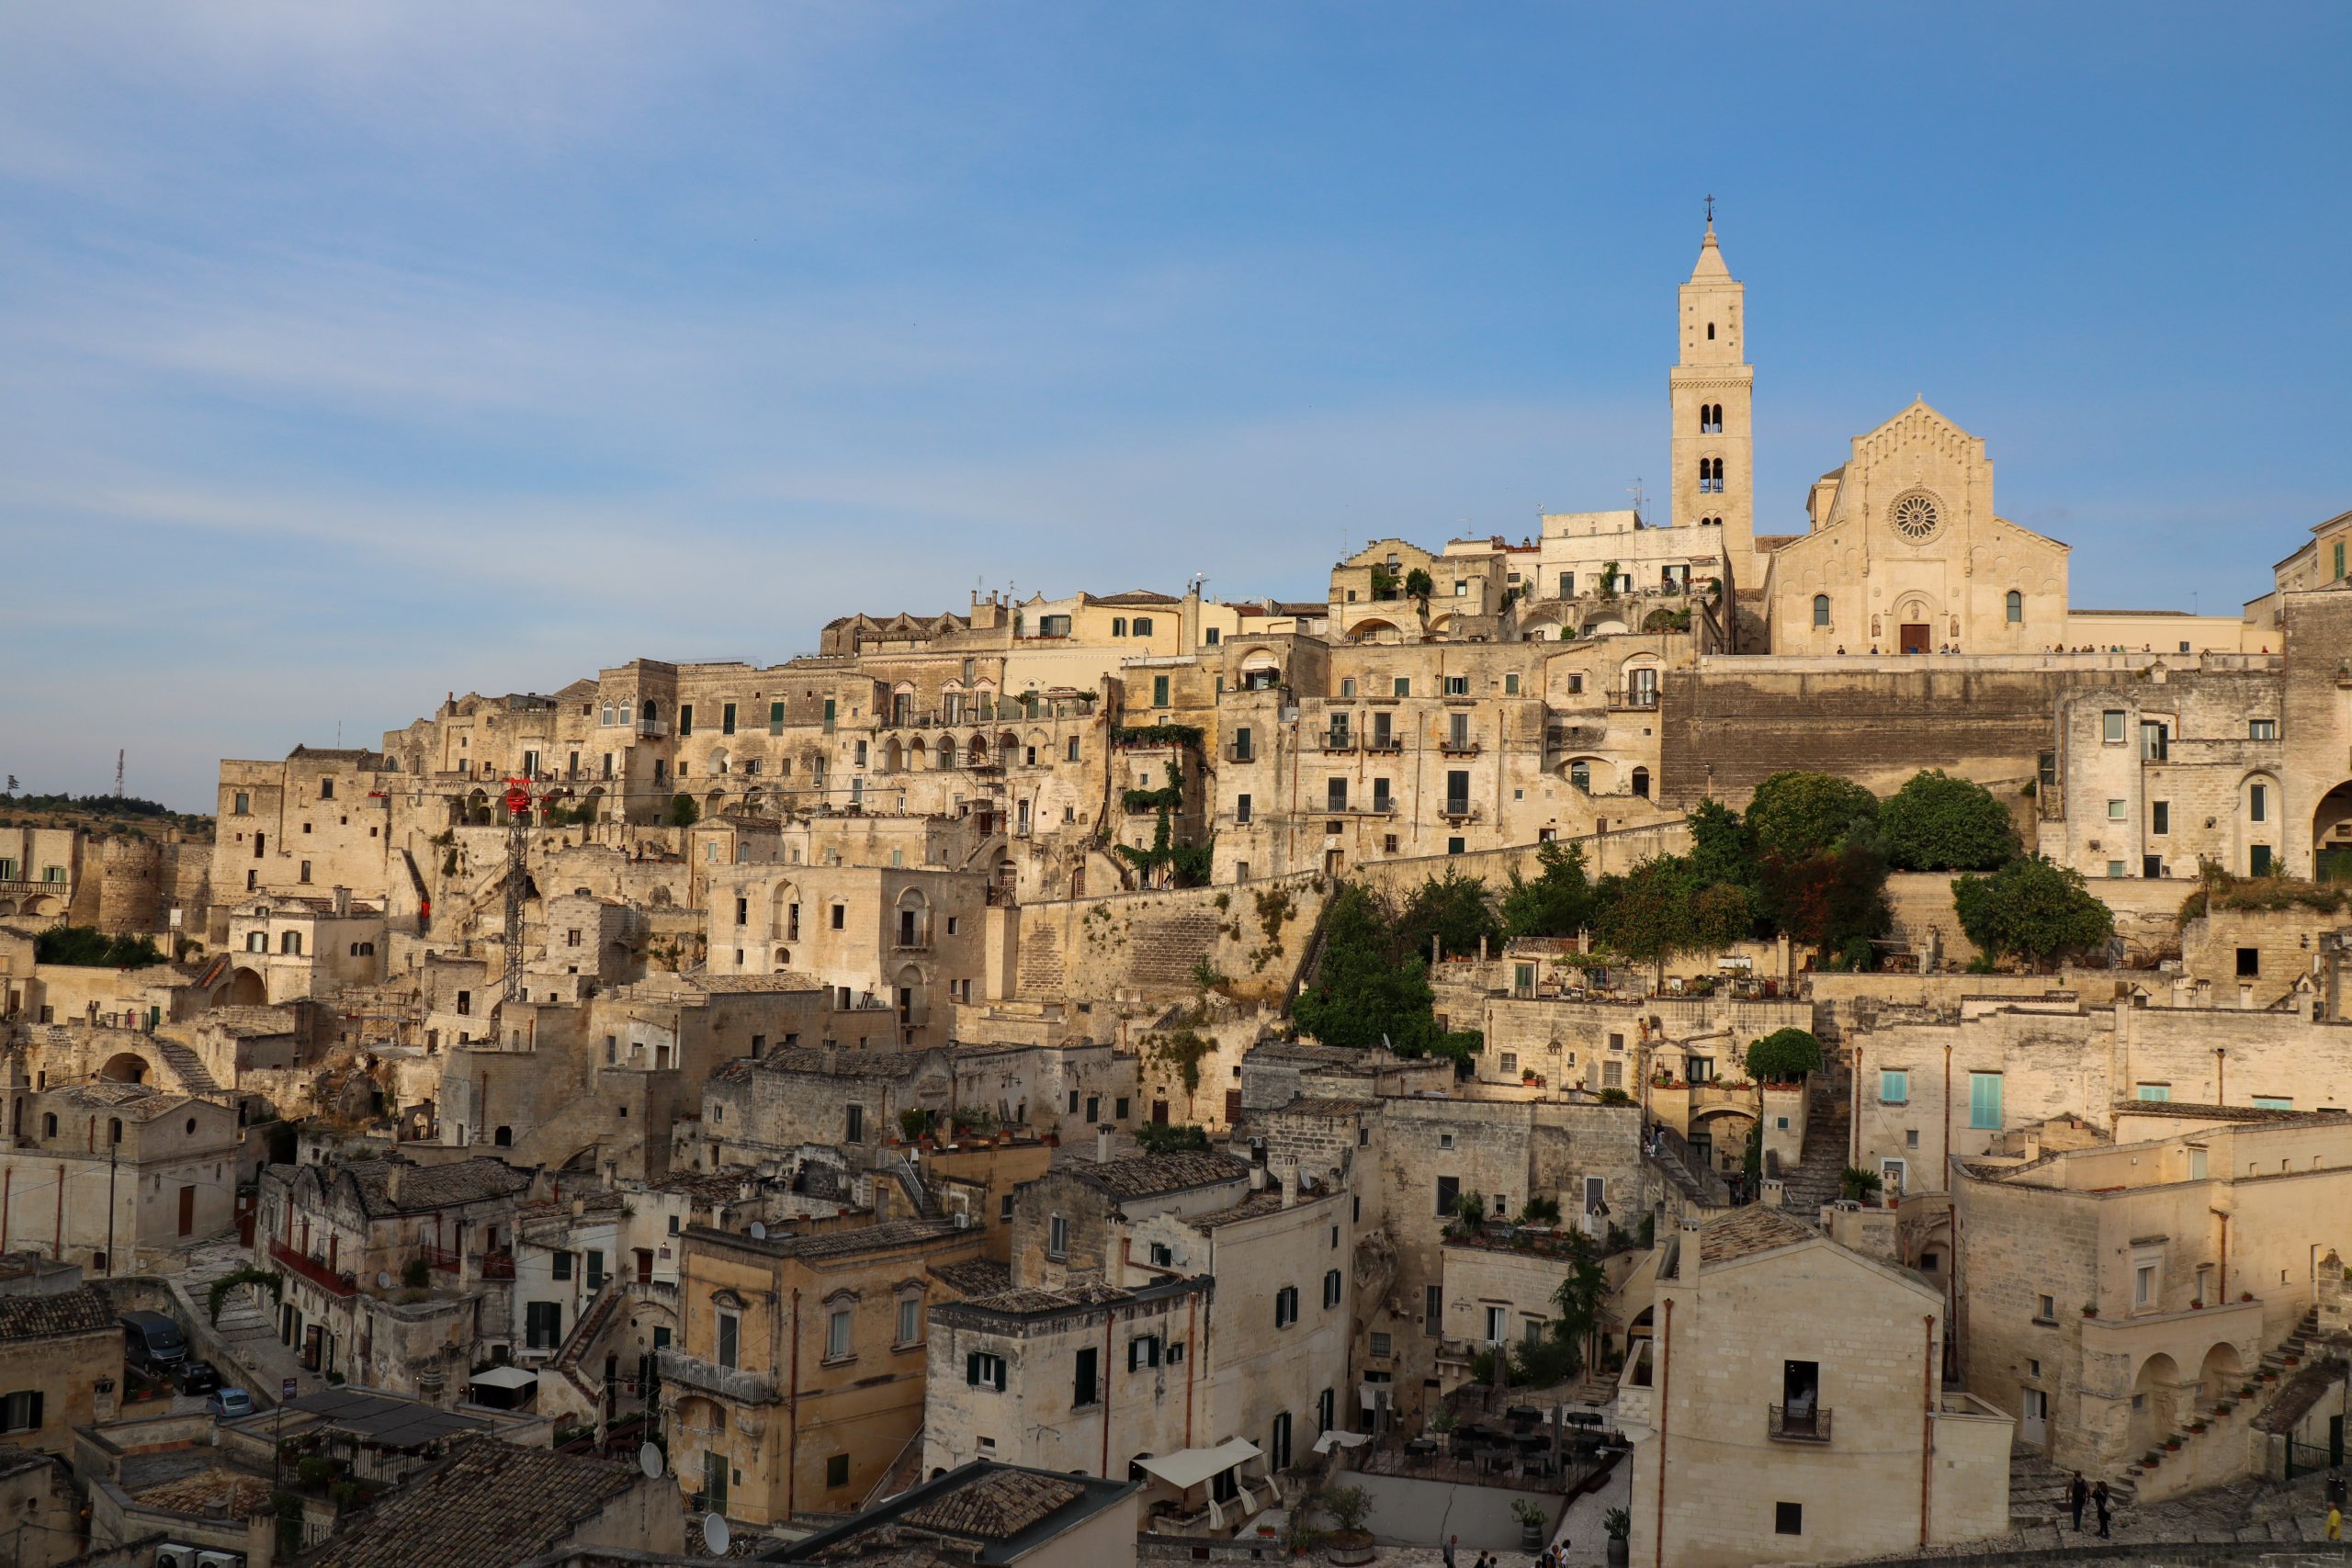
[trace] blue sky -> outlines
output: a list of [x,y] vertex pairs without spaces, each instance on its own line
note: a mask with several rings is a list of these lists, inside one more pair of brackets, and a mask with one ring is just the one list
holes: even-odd
[[217,759],[373,738],[458,690],[543,689],[632,656],[787,658],[839,611],[959,607],[974,585],[1110,592],[1208,573],[1213,594],[1311,596],[1340,550],[1381,534],[1532,533],[1539,511],[1605,508],[1664,474],[1674,302],[1712,190],[1726,256],[1749,290],[1761,531],[1798,531],[1804,484],[1917,392],[1988,442],[2004,513],[2069,541],[2078,604],[2233,607],[2316,521],[2346,507],[2346,198],[2347,7],[1189,5],[350,3],[0,7],[0,765],[31,789],[106,787],[120,745],[133,791],[202,808]]

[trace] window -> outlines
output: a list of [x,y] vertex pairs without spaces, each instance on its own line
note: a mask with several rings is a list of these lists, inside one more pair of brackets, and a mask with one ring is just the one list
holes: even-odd
[[2154,835],[2166,835],[2169,830],[2169,803],[2165,801],[2155,801],[2151,804],[2151,833]]
[[2154,1304],[2157,1292],[2157,1266],[2152,1262],[2136,1264],[2133,1272],[2133,1306],[2143,1308]]
[[1506,673],[1504,680],[1504,694],[1509,695],[1516,695],[1520,694],[1520,676],[1515,672]]
[[854,1144],[863,1142],[863,1106],[853,1104],[846,1107],[845,1122],[845,1142]]
[[1252,733],[1249,726],[1236,728],[1233,750],[1233,759],[1238,761],[1246,762],[1253,760]]
[[1466,676],[1448,675],[1443,678],[1443,692],[1446,696],[1468,695],[1468,680]]
[[2136,1098],[2143,1102],[2168,1102],[2172,1094],[2168,1083],[2141,1083],[2136,1086]]
[[1164,675],[1157,675],[1153,677],[1152,700],[1154,706],[1163,708],[1170,705],[1170,677]]
[[558,1251],[552,1254],[552,1278],[559,1281],[568,1281],[573,1280],[575,1257],[570,1251]]
[[1886,1105],[1907,1105],[1907,1070],[1883,1070],[1882,1074],[1880,1102]]
[[826,1484],[829,1489],[845,1488],[850,1483],[850,1456],[846,1453],[838,1453],[827,1457]]
[[561,1344],[561,1307],[560,1303],[549,1302],[533,1302],[526,1304],[526,1348],[556,1348]]
[[2272,863],[2272,852],[2270,846],[2264,844],[2256,844],[2249,848],[2249,868],[2251,874],[2257,876],[2268,874]]
[[[1499,1071],[1507,1077],[1519,1071],[1516,1053],[1505,1052],[1499,1055],[1498,1064]],[[1519,969],[1531,972],[1527,981],[1529,991],[1532,992],[1532,965],[1520,965]]]
[[1250,794],[1243,793],[1237,795],[1236,800],[1235,819],[1237,826],[1246,825],[1251,821],[1252,799]]
[[2340,539],[2333,543],[2332,551],[2333,579],[2341,580],[2346,576],[2346,543]]
[[779,701],[770,703],[768,720],[768,730],[771,735],[782,734],[785,714],[785,704]]
[[2277,740],[2277,719],[2267,718],[2249,719],[2249,739],[2256,740]]
[[1284,1286],[1275,1292],[1275,1325],[1278,1329],[1289,1326],[1296,1322],[1298,1315],[1298,1293],[1295,1287]]
[[1803,1505],[1792,1502],[1775,1502],[1775,1532],[1783,1535],[1803,1535]]
[[1826,628],[1831,626],[1829,596],[1817,593],[1814,598],[1812,611],[1812,625],[1817,628]]
[[[1451,1218],[1458,1210],[1460,1192],[1459,1178],[1452,1176],[1442,1176],[1436,1179],[1435,1192],[1435,1214]],[[1442,1147],[1450,1137],[1449,1134],[1442,1136]]]
[[1131,1372],[1161,1365],[1161,1346],[1159,1338],[1152,1334],[1131,1338],[1128,1347],[1127,1370]]
[[1073,1407],[1091,1406],[1099,1401],[1099,1352],[1095,1348],[1090,1347],[1078,1351],[1075,1359],[1073,1392]]
[[0,1432],[28,1432],[39,1430],[43,1424],[44,1394],[40,1390],[9,1393],[0,1399]]
[[1393,694],[1399,698],[1410,697],[1410,678],[1401,676],[1395,678],[1393,684]]
[[1124,617],[1114,617],[1112,624],[1112,636],[1116,637],[1125,637],[1127,633],[1127,620]]
[[1327,1310],[1340,1305],[1343,1292],[1342,1276],[1339,1269],[1331,1269],[1324,1276],[1322,1306]]
[[1069,1235],[1068,1222],[1065,1216],[1055,1214],[1049,1218],[1048,1255],[1057,1259],[1067,1258]]
[[2273,1111],[2290,1111],[2294,1108],[2291,1097],[2280,1097],[2257,1095],[2253,1097],[2253,1104],[2256,1109]]
[[1442,1326],[1443,1304],[1442,1286],[1438,1284],[1425,1285],[1425,1309],[1424,1323],[1425,1334],[1430,1337],[1441,1337]]
[[589,1290],[594,1292],[601,1289],[605,1280],[605,1258],[602,1250],[591,1249],[586,1253],[587,1264],[586,1283]]
[[1151,617],[1143,616],[1135,618],[1133,625],[1133,634],[1137,637],[1150,637],[1154,631],[1154,623]]
[[826,1359],[831,1360],[847,1359],[852,1354],[852,1312],[847,1306],[832,1308],[828,1314],[827,1322]]
[[2054,1323],[2056,1319],[2055,1299],[2053,1295],[2047,1293],[2037,1294],[2037,1303],[2035,1314],[2036,1321],[2045,1323]]
[[1508,1337],[1508,1309],[1501,1306],[1489,1305],[1485,1308],[1485,1340],[1490,1344],[1498,1344]]
[[2106,863],[2107,869],[2105,874],[2111,879],[2122,879],[2126,874],[2126,863],[2120,859],[2112,859]]
[[1327,796],[1326,810],[1333,812],[1342,812],[1347,809],[1348,798],[1348,785],[1345,777],[1333,777],[1327,780]]
[[1389,1333],[1376,1332],[1370,1335],[1370,1354],[1375,1358],[1389,1358],[1393,1353],[1393,1337]]
[[991,1388],[1001,1393],[1006,1389],[1006,1361],[1001,1356],[982,1352],[970,1352],[967,1359],[967,1382],[968,1386]]
[[838,931],[845,929],[845,905],[837,903],[831,906],[830,912],[830,928]]
[[2002,1126],[2002,1075],[1997,1073],[1971,1072],[1970,1077],[1970,1128],[1979,1130],[1999,1130]]
[[2125,740],[2125,714],[2120,710],[2108,710],[2102,713],[2102,739],[2105,744],[2122,744]]
[[2010,590],[2006,595],[2006,619],[2008,624],[2018,625],[2022,623],[2022,595],[2018,590]]
[[2121,821],[2126,819],[2128,803],[2122,798],[2109,798],[2107,803],[2107,815],[2109,819],[2114,821]]

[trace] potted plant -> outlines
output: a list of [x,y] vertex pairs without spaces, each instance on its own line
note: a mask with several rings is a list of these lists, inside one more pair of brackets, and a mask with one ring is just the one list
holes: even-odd
[[1607,1538],[1607,1562],[1610,1568],[1628,1568],[1630,1554],[1631,1515],[1626,1508],[1611,1507],[1604,1514],[1604,1531]]
[[1428,1427],[1430,1431],[1442,1437],[1452,1434],[1459,1426],[1459,1418],[1455,1411],[1450,1407],[1441,1407],[1429,1418]]
[[1360,1486],[1337,1486],[1325,1488],[1317,1497],[1317,1504],[1333,1527],[1322,1539],[1327,1561],[1337,1565],[1364,1564],[1373,1561],[1374,1542],[1372,1533],[1364,1527],[1372,1506],[1369,1493]]
[[1549,1519],[1545,1510],[1531,1499],[1521,1498],[1511,1503],[1511,1514],[1521,1529],[1521,1549],[1532,1554],[1540,1551],[1544,1544],[1544,1537]]
[[1865,1168],[1849,1166],[1843,1168],[1840,1175],[1841,1193],[1847,1199],[1875,1208],[1878,1195],[1883,1189],[1883,1179],[1878,1173]]
[[2082,1315],[2086,1318],[2096,1318],[2098,1314],[2098,1309],[2094,1303],[2085,1303],[2081,1309]]

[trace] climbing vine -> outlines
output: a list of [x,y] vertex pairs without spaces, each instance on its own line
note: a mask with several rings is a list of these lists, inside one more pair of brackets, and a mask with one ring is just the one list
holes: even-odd
[[208,1304],[209,1319],[216,1326],[225,1301],[230,1292],[241,1286],[250,1284],[266,1288],[275,1299],[282,1299],[284,1286],[283,1276],[276,1271],[245,1265],[214,1280],[209,1288]]

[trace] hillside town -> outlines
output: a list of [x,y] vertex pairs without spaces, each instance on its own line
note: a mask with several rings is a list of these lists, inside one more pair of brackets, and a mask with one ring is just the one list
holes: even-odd
[[0,816],[0,1557],[28,1568],[800,1562],[1066,1568],[1279,1560],[1691,1567],[2018,1557],[2099,1540],[2245,1561],[2323,1540],[2342,1491],[2352,1346],[2352,511],[2252,547],[2234,614],[2078,605],[2064,545],[2000,513],[1988,437],[1916,400],[1832,452],[1804,496],[1756,496],[1747,297],[1710,220],[1671,299],[1670,485],[1640,508],[1544,514],[1512,535],[1364,540],[1320,581],[1213,599],[1199,581],[907,605],[852,581],[813,649],[768,662],[678,663],[620,644],[596,671],[494,671],[372,743],[222,760],[209,820]]

